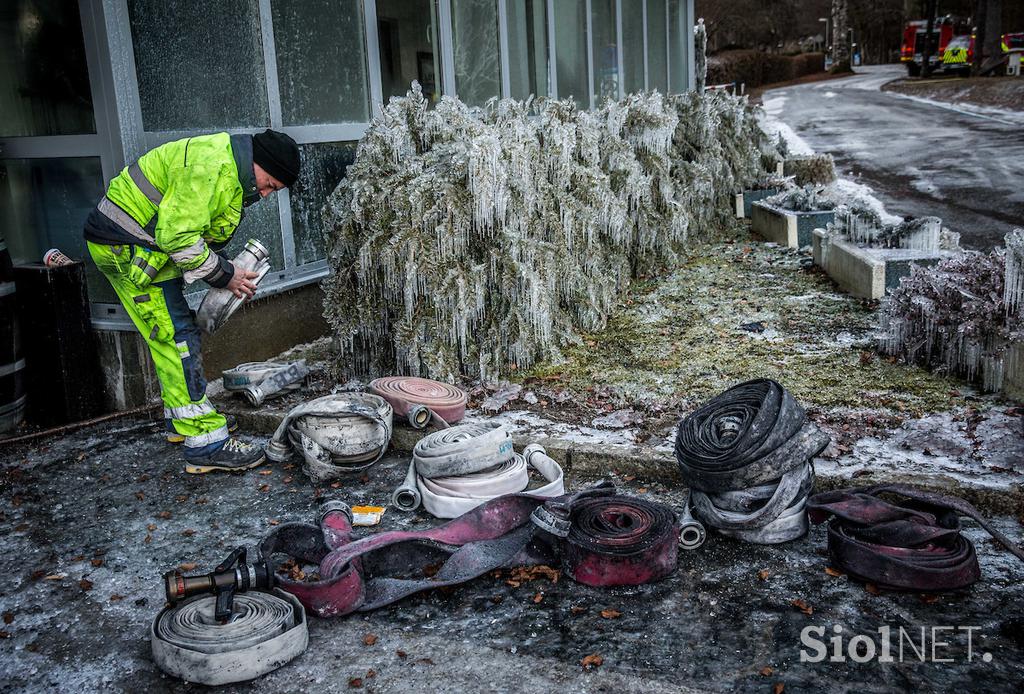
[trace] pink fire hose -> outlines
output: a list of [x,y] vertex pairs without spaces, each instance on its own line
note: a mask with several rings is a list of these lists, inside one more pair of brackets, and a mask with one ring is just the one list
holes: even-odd
[[[455,386],[428,379],[413,377],[384,377],[376,379],[369,384],[369,391],[388,401],[398,416],[406,416],[411,426],[418,429],[426,427],[434,414],[435,423],[442,427],[458,422],[464,417],[468,396],[465,392]],[[438,417],[442,422],[435,422]]]
[[522,493],[498,497],[439,527],[420,531],[392,531],[352,541],[351,511],[342,502],[330,502],[319,509],[317,525],[292,523],[277,527],[260,544],[261,557],[276,563],[284,556],[319,565],[319,581],[295,581],[277,574],[277,586],[296,596],[308,611],[322,618],[376,609],[423,590],[464,583],[498,568],[538,564],[559,565],[574,580],[592,586],[636,585],[660,580],[670,574],[676,565],[680,527],[675,512],[663,505],[616,494],[612,484],[604,482],[576,494],[547,498]]

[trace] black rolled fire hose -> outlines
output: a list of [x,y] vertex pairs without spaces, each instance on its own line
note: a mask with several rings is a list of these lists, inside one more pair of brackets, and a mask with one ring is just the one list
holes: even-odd
[[[890,590],[936,592],[966,588],[980,579],[980,569],[974,545],[961,534],[961,515],[975,519],[993,538],[1024,562],[1024,551],[987,522],[971,504],[957,497],[932,493],[906,485],[882,485],[818,493],[808,500],[808,510],[811,520],[817,524],[828,520],[828,551],[833,568],[840,570],[859,580]],[[882,495],[890,497],[893,501],[883,500]]]
[[805,411],[782,385],[772,380],[756,379],[735,386],[713,398],[681,421],[677,430],[675,453],[685,483],[689,488],[693,514],[699,520],[723,534],[759,544],[776,544],[797,538],[807,533],[806,500],[813,487],[814,475],[811,459],[828,445],[830,438],[807,419]]

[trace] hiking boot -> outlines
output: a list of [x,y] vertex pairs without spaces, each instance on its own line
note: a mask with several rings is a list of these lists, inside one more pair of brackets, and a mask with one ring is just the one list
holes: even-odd
[[186,459],[185,472],[192,474],[201,474],[216,471],[241,472],[256,467],[265,461],[264,449],[259,446],[242,441],[233,437],[228,439],[220,449],[208,455]]
[[[186,437],[178,433],[173,429],[173,425],[169,419],[167,422],[168,428],[166,439],[168,443],[177,444],[182,444]],[[234,433],[238,428],[238,422],[236,416],[229,414],[222,414],[225,418],[227,428],[229,433]]]

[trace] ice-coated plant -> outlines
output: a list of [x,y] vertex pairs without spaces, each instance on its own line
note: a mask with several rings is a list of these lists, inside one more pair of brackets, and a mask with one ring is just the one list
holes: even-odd
[[807,186],[800,188],[794,188],[784,191],[765,199],[765,203],[785,210],[809,212],[818,211],[828,211],[836,208],[836,202],[825,194],[822,189],[811,186]]
[[338,372],[368,376],[399,372],[453,381],[461,375],[492,379],[558,355],[562,346],[578,341],[580,332],[599,330],[632,278],[669,262],[730,218],[725,192],[759,177],[761,151],[772,146],[745,100],[722,93],[665,95],[654,92],[631,95],[592,112],[579,110],[572,100],[492,100],[480,109],[446,96],[431,110],[416,83],[406,97],[392,99],[366,131],[354,162],[324,208],[330,276],[325,280],[325,315],[334,330]]
[[784,171],[787,176],[792,176],[797,186],[816,185],[826,185],[832,183],[836,178],[834,162],[831,154],[814,154],[812,155],[791,157],[785,160]]
[[1008,310],[1006,283],[1011,267],[1008,256],[1013,252],[999,248],[989,253],[965,252],[927,268],[914,266],[911,273],[889,297],[882,308],[880,350],[884,353],[901,357],[908,362],[979,380],[985,390],[994,391],[1002,386],[1005,354],[1010,343],[1024,341],[1024,320],[1019,312]]

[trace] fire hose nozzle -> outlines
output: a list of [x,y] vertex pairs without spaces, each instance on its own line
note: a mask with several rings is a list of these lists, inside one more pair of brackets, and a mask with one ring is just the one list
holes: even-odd
[[251,565],[246,563],[246,548],[242,546],[237,548],[220,564],[210,573],[199,575],[187,576],[176,570],[168,571],[163,575],[166,599],[172,605],[182,600],[202,594],[213,594],[217,596],[215,618],[222,622],[230,619],[234,593],[250,590],[269,590],[273,587],[274,579],[272,570],[265,560]]

